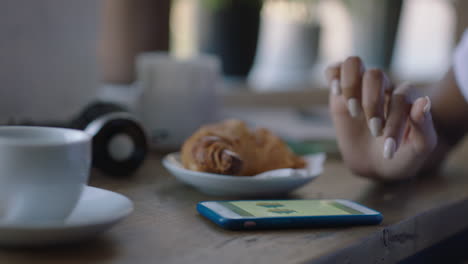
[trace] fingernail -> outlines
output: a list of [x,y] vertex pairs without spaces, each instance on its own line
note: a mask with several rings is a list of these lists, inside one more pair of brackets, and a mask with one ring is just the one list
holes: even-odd
[[425,96],[426,102],[426,104],[423,109],[423,112],[426,113],[430,112],[431,108],[431,101],[429,97],[427,96]]
[[396,148],[396,144],[395,140],[391,137],[390,137],[386,139],[384,143],[384,148],[383,155],[385,159],[392,159],[394,155]]
[[339,80],[335,79],[331,81],[331,89],[332,93],[336,96],[341,94],[341,92]]
[[348,101],[348,108],[349,112],[352,117],[356,117],[358,116],[360,111],[359,112],[359,107],[358,102],[356,98],[350,98]]
[[382,127],[382,119],[378,117],[374,117],[370,119],[368,123],[371,133],[374,137],[380,136],[381,135]]

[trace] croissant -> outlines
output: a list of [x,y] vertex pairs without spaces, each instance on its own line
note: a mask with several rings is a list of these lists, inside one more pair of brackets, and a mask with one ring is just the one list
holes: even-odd
[[191,170],[198,171],[230,175],[249,176],[258,174],[266,171],[283,168],[303,168],[306,162],[300,157],[295,155],[281,139],[266,129],[262,128],[250,130],[244,122],[239,120],[228,120],[220,123],[203,126],[184,142],[181,152],[182,163],[184,167]]

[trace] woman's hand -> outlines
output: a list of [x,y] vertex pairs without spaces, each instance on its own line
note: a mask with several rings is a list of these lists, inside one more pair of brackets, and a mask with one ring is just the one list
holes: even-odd
[[329,67],[325,73],[331,90],[330,97],[330,109],[336,130],[339,147],[346,165],[355,173],[362,176],[387,181],[398,180],[411,177],[419,172],[433,151],[437,143],[437,136],[431,116],[431,102],[429,97],[418,97],[415,90],[407,83],[394,88],[387,77],[381,70],[375,69],[366,70],[359,57],[350,57],[342,63]]

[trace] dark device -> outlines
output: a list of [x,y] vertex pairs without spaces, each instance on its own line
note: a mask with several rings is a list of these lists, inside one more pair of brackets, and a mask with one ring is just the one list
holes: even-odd
[[20,121],[10,120],[6,125],[38,126],[61,127],[83,130],[92,136],[92,166],[112,176],[124,176],[129,175],[136,171],[143,163],[146,157],[148,150],[148,143],[146,135],[142,125],[124,108],[116,104],[98,101],[90,104],[70,122],[66,123],[51,122],[45,123],[38,123],[27,121]]
[[89,105],[75,118],[72,121],[68,127],[83,130],[92,136],[92,142],[93,166],[107,174],[118,176],[130,175],[140,167],[145,160],[148,150],[148,145],[145,132],[141,124],[124,108],[116,104],[101,102],[96,102]]

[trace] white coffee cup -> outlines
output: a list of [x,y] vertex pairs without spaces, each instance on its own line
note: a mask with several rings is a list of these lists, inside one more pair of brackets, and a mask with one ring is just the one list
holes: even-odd
[[88,179],[91,163],[91,136],[82,131],[62,128],[18,126],[5,126],[0,128],[0,202],[1,210],[0,221],[9,224],[47,224],[63,222],[72,211],[77,203]]
[[202,55],[187,59],[179,59],[161,51],[153,53],[142,53],[137,60],[137,70],[138,82],[142,90],[139,104],[138,114],[150,137],[151,145],[159,149],[166,149],[179,148],[184,141],[203,124],[214,122],[218,118],[217,113],[218,102],[216,96],[216,89],[219,85],[220,77],[220,63],[217,58],[209,55]]

